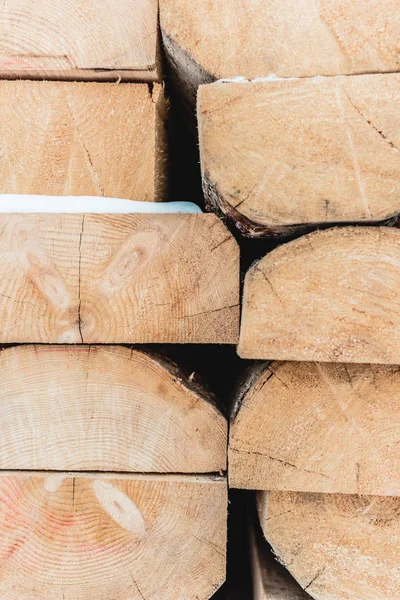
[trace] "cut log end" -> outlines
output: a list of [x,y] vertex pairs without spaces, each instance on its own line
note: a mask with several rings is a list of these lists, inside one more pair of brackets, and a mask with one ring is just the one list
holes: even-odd
[[55,470],[167,473],[207,473],[224,471],[226,467],[227,422],[217,408],[214,398],[185,377],[179,368],[159,357],[121,347],[87,346],[27,346],[3,350],[0,354],[0,404],[3,417],[0,426],[0,470]]
[[199,138],[204,194],[209,205],[234,222],[241,232],[250,237],[287,236],[304,233],[314,228],[341,223],[394,223],[400,213],[400,196],[397,184],[400,168],[399,110],[395,100],[400,81],[400,74],[307,79],[275,80],[260,82],[214,84],[200,87],[198,98]]
[[274,492],[261,492],[258,498],[260,520],[265,536],[279,559],[311,597],[321,600],[352,600],[369,599],[383,600],[400,597],[399,548],[400,499],[384,497]]
[[400,432],[396,426],[400,385],[400,372],[398,366],[306,363],[271,363],[253,369],[248,375],[231,423],[229,450],[229,478],[231,487],[251,489],[391,496],[400,496],[400,454],[398,443]]
[[0,249],[2,275],[0,289],[0,341],[4,343],[213,343],[237,344],[239,321],[239,253],[236,241],[216,216],[200,214],[128,215],[73,215],[27,214],[23,215],[0,215],[2,226]]
[[400,243],[400,232],[397,228],[347,227],[315,232],[279,247],[251,267],[245,280],[239,353],[242,358],[304,361],[400,364],[400,346],[397,333],[400,329],[397,302],[399,285]]
[[114,80],[155,82],[160,79],[160,65],[157,24],[158,8],[156,0],[141,0],[133,4],[126,0],[119,0],[110,11],[107,3],[99,4],[91,0],[72,0],[67,3],[57,0],[33,3],[28,0],[6,0],[0,9],[0,37],[3,41],[1,47],[0,78],[26,79],[103,80]]
[[[166,47],[167,58],[173,71],[182,82],[190,82],[189,86],[182,87],[180,91],[186,94],[186,100],[194,106],[193,86],[209,82],[210,73],[214,80],[239,76],[249,79],[263,78],[272,74],[284,78],[298,77],[307,78],[317,75],[346,75],[368,73],[385,73],[398,71],[398,31],[400,24],[398,0],[372,0],[367,6],[338,0],[323,0],[316,6],[314,0],[308,0],[298,4],[259,0],[238,3],[234,0],[227,0],[222,3],[218,0],[160,0],[160,22],[164,40],[168,40]],[[371,48],[370,39],[375,42]]]
[[67,473],[47,474],[14,473],[0,475],[0,559],[0,595],[10,600],[40,600],[50,597],[95,600],[106,600],[117,597],[138,600],[161,597],[166,600],[197,597],[201,600],[208,600],[225,579],[227,490],[225,481],[206,477],[128,476],[76,474]]
[[106,83],[52,82],[45,81],[0,81],[0,106],[3,153],[0,163],[0,193],[63,196],[94,196],[146,201],[156,201],[165,199],[166,161],[165,130],[166,104],[161,86],[156,84],[151,88],[144,84],[128,84],[119,86]]

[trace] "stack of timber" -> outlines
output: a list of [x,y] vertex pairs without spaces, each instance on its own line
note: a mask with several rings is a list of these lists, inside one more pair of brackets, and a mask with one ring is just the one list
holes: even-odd
[[244,358],[270,359],[274,362],[259,362],[250,367],[236,393],[232,415],[229,449],[229,479],[232,487],[258,490],[258,508],[262,528],[277,557],[310,596],[318,600],[358,600],[366,598],[386,600],[400,597],[399,553],[400,527],[400,426],[397,414],[400,389],[400,326],[397,303],[399,285],[400,231],[394,228],[349,227],[316,232],[277,248],[252,267],[246,276],[239,352]]
[[91,600],[161,598],[168,600],[195,598],[207,600],[224,581],[226,554],[227,484],[221,473],[226,469],[227,422],[219,411],[214,398],[185,376],[177,367],[156,356],[116,346],[27,346],[3,350],[0,354],[0,400],[2,417],[0,425],[0,595],[11,600],[40,600],[59,597]]
[[67,214],[0,214],[0,343],[204,343],[237,344],[239,331],[239,252],[236,241],[215,215],[198,214],[143,214],[123,215]]
[[275,79],[253,82],[211,84],[200,88],[198,98],[199,135],[203,190],[209,207],[234,222],[243,234],[252,237],[298,234],[322,224],[394,221],[400,212],[400,74],[395,74],[298,79]]
[[[274,362],[259,364],[252,368],[238,394],[231,424],[229,455],[229,472],[230,486],[258,490],[258,506],[260,521],[265,536],[279,560],[289,571],[307,593],[317,600],[357,600],[368,598],[386,600],[400,597],[399,551],[400,531],[400,453],[399,449],[400,427],[397,416],[400,391],[400,372],[398,366],[372,365]],[[268,576],[273,577],[269,566]]]
[[100,4],[94,0],[45,0],[33,3],[28,0],[5,0],[0,9],[0,80],[0,132],[1,142],[0,165],[0,193],[75,196],[99,196],[146,201],[165,200],[167,195],[166,178],[167,159],[165,125],[167,110],[159,68],[158,9],[156,0],[142,0],[133,3],[127,0]]
[[398,55],[398,31],[400,27],[400,0],[370,0],[366,2],[347,0],[306,0],[296,3],[289,0],[253,0],[246,2],[229,0],[160,0],[160,21],[164,45],[171,70],[188,102],[195,107],[197,86],[223,78],[233,78],[239,76],[249,79],[261,78],[273,74],[283,78],[395,72],[399,70]]

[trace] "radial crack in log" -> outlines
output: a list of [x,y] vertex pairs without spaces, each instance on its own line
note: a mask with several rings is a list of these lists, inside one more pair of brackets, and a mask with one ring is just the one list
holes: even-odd
[[82,215],[62,215],[40,214],[0,215],[0,255],[1,261],[0,306],[0,341],[4,343],[26,342],[47,343],[236,343],[238,339],[239,315],[239,251],[234,238],[227,239],[227,230],[216,216],[200,214],[130,215],[85,215],[84,228]]

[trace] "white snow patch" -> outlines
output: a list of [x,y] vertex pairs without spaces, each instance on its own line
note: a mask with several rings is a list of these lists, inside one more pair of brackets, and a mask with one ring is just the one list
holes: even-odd
[[196,204],[189,202],[144,202],[113,198],[85,196],[54,196],[7,194],[0,194],[0,213],[55,213],[62,214],[69,213],[118,214],[151,213],[165,214],[170,213],[202,213],[201,209]]

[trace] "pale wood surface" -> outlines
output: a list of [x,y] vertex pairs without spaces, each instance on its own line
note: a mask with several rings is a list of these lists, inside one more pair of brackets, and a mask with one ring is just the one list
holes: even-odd
[[342,77],[215,84],[201,87],[198,96],[199,131],[203,186],[207,201],[216,210],[232,219],[245,234],[252,236],[264,236],[289,233],[320,224],[330,223],[384,221],[400,213],[400,74]]
[[140,215],[0,215],[0,342],[88,343],[236,343],[238,338],[239,312],[239,252],[235,240],[215,215],[196,214]]
[[152,94],[146,84],[134,84],[118,85],[103,83],[12,81],[0,81],[0,193],[52,195],[103,196],[145,201],[161,200],[164,196],[165,176],[165,155],[164,122],[165,102],[161,86],[155,85]]
[[400,496],[400,434],[397,415],[400,396],[400,372],[398,366],[306,363],[275,363],[263,365],[255,375],[251,374],[247,380],[248,387],[242,397],[231,424],[229,452],[229,477],[231,486],[248,489]]
[[90,80],[123,78],[128,81],[156,81],[159,77],[157,50],[157,0],[122,0],[97,2],[93,0],[41,0],[35,3],[28,0],[4,0],[0,9],[0,77],[72,79]]
[[251,556],[253,580],[253,600],[310,600],[310,596],[304,591],[283,566],[278,563],[264,539],[260,539],[259,531],[253,528],[251,534]]
[[[400,0],[369,0],[367,4],[362,0],[305,0],[299,3],[288,0],[253,0],[246,2],[229,0],[160,0],[160,20],[164,43],[172,69],[185,85],[185,91],[192,92],[195,86],[215,79],[242,76],[251,79],[272,74],[282,77],[297,77],[398,71],[398,31],[400,27]],[[190,93],[191,102],[195,101],[195,95]]]
[[218,472],[226,469],[227,422],[217,408],[214,399],[187,379],[178,368],[159,357],[117,346],[37,346],[25,345],[0,351],[0,469],[100,471],[161,473],[201,473]]
[[287,244],[283,244],[250,268],[245,280],[239,353],[242,358],[306,361],[400,364],[400,319],[398,305],[400,278],[400,231],[394,228],[348,227],[315,232]]
[[260,519],[265,535],[280,560],[309,594],[317,600],[398,600],[400,596],[399,546],[400,540],[400,498],[347,495],[273,492],[261,492],[258,499]]
[[193,598],[207,600],[225,579],[227,488],[225,479],[204,477],[99,475],[60,473],[12,473],[0,475],[0,595],[6,600],[42,600],[50,598],[97,600],[178,600]]

